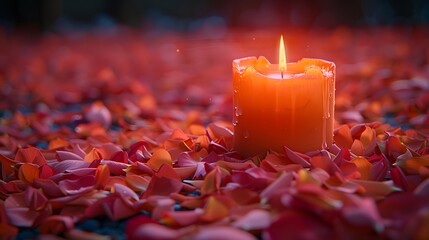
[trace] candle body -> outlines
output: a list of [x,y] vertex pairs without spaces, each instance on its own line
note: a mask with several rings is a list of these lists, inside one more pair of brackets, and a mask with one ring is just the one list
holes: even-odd
[[316,59],[303,59],[296,63],[287,63],[287,70],[282,79],[278,69],[278,65],[270,64],[265,57],[249,57],[233,61],[233,88],[234,94],[233,98],[234,110],[233,116],[234,132],[234,149],[244,156],[249,157],[271,150],[281,152],[284,145],[296,151],[305,152],[329,147],[333,140],[335,85],[335,63]]

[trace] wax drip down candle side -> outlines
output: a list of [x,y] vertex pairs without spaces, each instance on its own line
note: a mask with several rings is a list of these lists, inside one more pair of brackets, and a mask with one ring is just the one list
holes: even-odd
[[281,36],[279,52],[279,64],[272,64],[264,57],[250,57],[233,60],[233,101],[234,149],[244,156],[249,157],[272,150],[280,153],[285,146],[295,151],[306,152],[326,148],[332,145],[333,139],[335,95],[335,64],[326,60],[305,58],[295,63],[286,63],[286,56],[282,38]]

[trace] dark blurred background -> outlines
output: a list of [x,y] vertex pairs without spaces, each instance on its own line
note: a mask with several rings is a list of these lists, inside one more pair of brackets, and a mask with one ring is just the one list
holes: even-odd
[[295,0],[282,1],[270,0],[249,0],[243,1],[221,0],[139,0],[18,0],[0,0],[0,24],[9,31],[20,30],[26,30],[38,32],[45,31],[57,31],[63,29],[81,29],[97,27],[108,27],[123,25],[139,28],[150,28],[184,31],[191,31],[207,25],[224,26],[234,28],[292,27],[314,27],[327,28],[342,25],[357,27],[394,25],[427,25],[429,21],[429,1],[423,0],[326,0],[315,1]]

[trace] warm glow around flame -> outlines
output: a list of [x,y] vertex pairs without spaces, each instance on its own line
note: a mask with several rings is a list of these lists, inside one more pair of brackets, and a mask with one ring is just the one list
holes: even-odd
[[286,72],[287,70],[286,60],[286,56],[283,37],[282,34],[280,38],[279,53],[279,62],[278,66],[281,73],[283,76],[283,72]]

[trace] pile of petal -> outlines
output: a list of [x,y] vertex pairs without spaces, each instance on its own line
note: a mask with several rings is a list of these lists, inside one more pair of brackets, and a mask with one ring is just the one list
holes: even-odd
[[[186,42],[186,37],[157,36],[159,48],[147,48],[138,44],[139,34],[125,31],[119,38],[98,34],[73,37],[45,36],[36,43],[29,43],[18,37],[0,35],[2,42],[17,41],[0,59],[0,79],[3,86],[0,125],[0,237],[8,239],[18,236],[21,229],[37,228],[41,236],[56,236],[79,239],[106,239],[101,235],[77,229],[77,225],[86,220],[101,217],[114,221],[127,220],[125,235],[129,239],[218,239],[224,237],[232,239],[390,239],[429,239],[429,127],[429,62],[411,65],[409,76],[401,75],[406,67],[405,61],[413,57],[400,35],[384,30],[402,40],[386,46],[397,46],[391,55],[376,55],[361,59],[363,53],[356,53],[356,62],[348,63],[339,52],[332,51],[332,59],[340,70],[348,67],[349,71],[340,72],[337,87],[337,126],[334,133],[334,144],[329,149],[304,153],[296,152],[285,146],[282,152],[268,152],[246,159],[232,149],[234,133],[230,118],[231,107],[230,86],[225,91],[210,80],[221,79],[219,84],[230,84],[229,70],[221,68],[225,53],[239,57],[245,54],[238,43],[253,40],[230,33],[222,46],[204,48],[202,42]],[[361,50],[376,46],[379,38],[356,45],[351,31],[340,29],[330,35],[322,35],[320,42],[330,50],[337,50],[352,45]],[[144,68],[141,74],[136,62],[141,64],[158,63],[165,65]],[[99,40],[105,40],[114,51],[98,47]],[[174,43],[173,52],[185,56],[164,57]],[[415,36],[417,46],[427,31]],[[360,33],[360,39],[374,39],[367,33]],[[403,65],[395,66],[386,60],[399,60]],[[21,46],[26,46],[28,52],[14,53]],[[373,89],[368,89],[364,81],[372,81]],[[125,65],[121,60],[127,59],[136,66]],[[203,54],[197,52],[198,46],[206,50]]]

